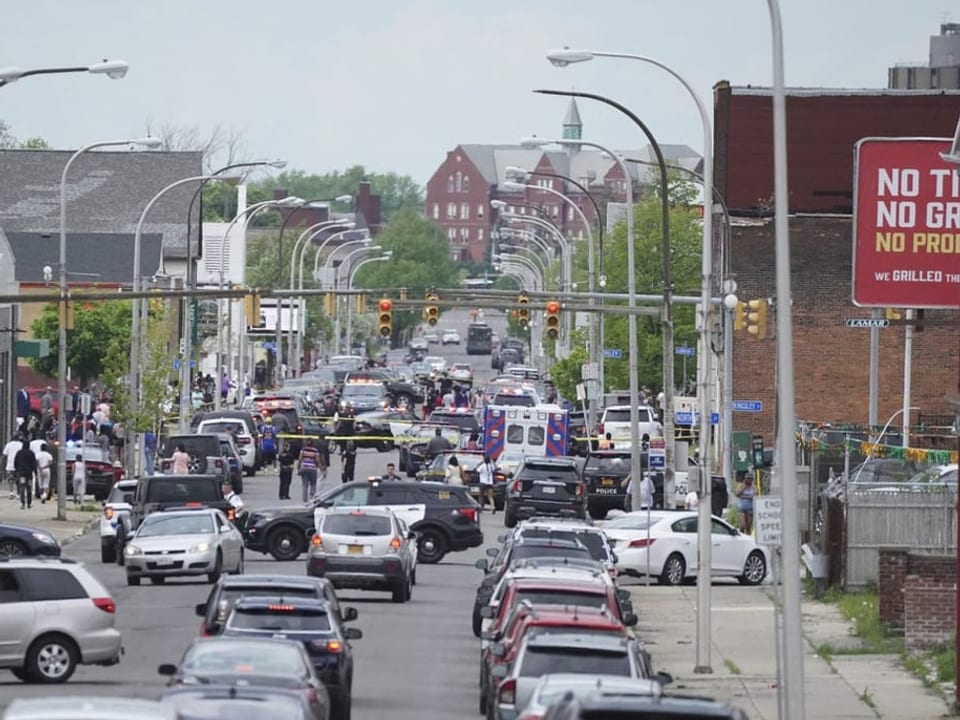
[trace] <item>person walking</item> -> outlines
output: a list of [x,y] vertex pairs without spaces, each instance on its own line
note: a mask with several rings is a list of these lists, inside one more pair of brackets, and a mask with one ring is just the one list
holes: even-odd
[[354,439],[349,439],[343,444],[341,453],[343,464],[341,477],[342,483],[352,482],[354,478],[357,448]]
[[273,423],[273,418],[269,415],[264,418],[264,424],[262,431],[261,448],[264,466],[276,467],[276,462],[278,449],[277,444],[277,430]]
[[298,462],[299,476],[300,474],[302,485],[302,499],[304,503],[308,502],[316,495],[317,487],[318,464],[319,454],[311,440],[307,440],[304,444],[299,455]]
[[82,504],[86,489],[86,469],[82,454],[77,454],[75,458],[72,481],[73,489],[73,503],[78,506]]
[[9,492],[9,499],[14,499],[16,496],[16,482],[15,459],[16,454],[21,448],[23,444],[20,437],[16,436],[9,441],[4,447],[2,452],[5,458],[5,474]]
[[145,471],[148,476],[152,476],[155,471],[156,454],[158,447],[158,440],[156,434],[151,430],[147,430],[144,437]]
[[316,442],[316,446],[319,453],[318,472],[318,480],[321,485],[326,482],[330,463],[330,442],[325,434],[321,434]]
[[463,485],[462,469],[455,454],[450,458],[446,468],[444,482],[451,485]]
[[477,472],[480,488],[480,496],[481,512],[488,499],[492,508],[492,514],[496,515],[496,508],[493,490],[494,480],[494,465],[489,455],[484,454],[482,462],[477,466]]
[[754,499],[756,495],[756,489],[753,483],[753,476],[748,474],[744,479],[743,484],[738,487],[735,493],[737,499],[737,508],[739,516],[739,523],[741,532],[746,535],[751,534],[753,525],[754,509]]
[[280,468],[279,473],[279,499],[284,500],[290,499],[290,488],[292,481],[293,471],[297,458],[288,446],[280,454],[278,459]]
[[32,507],[33,488],[36,481],[37,469],[36,457],[29,447],[27,442],[23,441],[14,458],[14,466],[21,509]]
[[50,487],[51,475],[51,470],[54,460],[52,455],[49,451],[47,443],[43,443],[40,448],[40,452],[35,454],[38,467],[38,475],[40,499],[42,504],[52,497],[52,488]]
[[171,474],[178,475],[185,475],[189,474],[189,465],[190,457],[186,452],[184,443],[178,443],[176,450],[171,456],[172,464]]

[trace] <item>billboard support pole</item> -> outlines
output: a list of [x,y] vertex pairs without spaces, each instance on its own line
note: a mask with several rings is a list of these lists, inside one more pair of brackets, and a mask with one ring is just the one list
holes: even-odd
[[904,348],[903,402],[902,419],[902,446],[906,449],[909,445],[910,414],[911,406],[912,364],[912,351],[914,327],[910,321],[914,319],[914,309],[907,309],[905,315],[907,322],[905,327]]
[[[874,430],[878,424],[879,369],[880,343],[880,328],[874,325],[870,330],[870,338],[868,404],[868,425],[870,429],[870,436],[874,438]],[[872,319],[881,319],[881,313],[879,309],[873,309],[872,314]]]

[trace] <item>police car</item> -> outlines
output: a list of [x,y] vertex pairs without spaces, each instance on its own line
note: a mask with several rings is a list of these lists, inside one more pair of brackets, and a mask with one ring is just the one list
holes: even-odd
[[138,480],[122,480],[115,483],[103,506],[103,510],[99,519],[99,527],[101,546],[101,561],[105,563],[112,563],[116,561],[117,543],[117,534],[121,521],[121,516],[128,516],[131,510]]

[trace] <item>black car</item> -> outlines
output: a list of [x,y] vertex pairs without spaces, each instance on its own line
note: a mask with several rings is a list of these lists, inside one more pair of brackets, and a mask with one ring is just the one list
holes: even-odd
[[399,459],[398,469],[409,477],[414,477],[428,463],[426,450],[430,441],[435,435],[436,427],[440,428],[442,434],[454,447],[462,434],[459,428],[455,426],[424,423],[423,424],[411,425],[399,447]]
[[358,381],[374,381],[382,383],[388,394],[391,406],[409,409],[423,403],[424,397],[422,386],[414,382],[410,382],[399,376],[388,368],[372,368],[367,370],[350,372],[344,379],[345,386]]
[[393,481],[356,481],[330,489],[310,505],[297,507],[284,506],[251,511],[243,530],[245,545],[251,551],[271,554],[276,560],[294,560],[307,550],[308,535],[314,531],[314,508],[319,507],[342,507],[389,506],[418,536],[418,563],[430,564],[438,562],[449,552],[460,551],[483,544],[483,535],[480,528],[480,508],[465,487],[429,482]]
[[281,595],[286,598],[312,598],[325,601],[333,614],[339,618],[341,623],[352,621],[358,617],[358,609],[351,607],[342,607],[331,583],[323,578],[288,575],[222,575],[218,581],[211,589],[206,602],[196,605],[195,610],[196,614],[203,619],[200,633],[205,636],[219,635],[235,603],[242,597],[260,597]]
[[419,418],[411,411],[400,409],[396,410],[388,409],[360,414],[353,419],[353,433],[357,448],[374,448],[381,452],[393,450],[395,446],[394,439],[397,435],[402,435],[415,423],[419,422]]
[[481,425],[474,411],[468,408],[457,408],[453,409],[441,408],[437,408],[431,412],[429,419],[431,423],[454,426],[460,429],[463,434],[481,433],[482,429]]
[[254,637],[281,638],[302,642],[317,674],[327,688],[331,698],[332,718],[349,720],[352,696],[353,662],[352,650],[349,640],[362,639],[362,632],[355,628],[344,628],[325,601],[312,598],[293,598],[279,594],[274,596],[244,597],[238,600],[224,625],[222,633],[224,637],[250,638]]
[[504,524],[508,527],[514,527],[518,521],[536,515],[549,515],[585,517],[587,513],[587,499],[585,486],[581,478],[577,460],[567,457],[533,457],[524,459],[506,488]]
[[603,519],[611,509],[625,509],[626,489],[621,483],[629,476],[631,467],[631,454],[629,450],[599,450],[588,453],[582,472],[582,477],[586,487],[588,512],[595,519]]
[[38,556],[59,557],[62,549],[56,539],[48,532],[38,529],[4,523],[0,523],[0,558],[28,556]]
[[747,720],[748,716],[738,707],[704,698],[662,695],[640,691],[634,692],[607,692],[602,688],[596,692],[579,697],[570,692],[562,699],[551,705],[543,716],[544,720],[640,720],[650,718],[661,720]]

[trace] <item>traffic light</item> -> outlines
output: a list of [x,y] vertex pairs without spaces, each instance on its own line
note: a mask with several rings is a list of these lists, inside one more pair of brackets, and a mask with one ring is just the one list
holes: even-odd
[[260,302],[261,300],[259,293],[254,292],[244,296],[246,325],[250,328],[256,328],[262,326]]
[[[430,305],[426,307],[425,315],[427,323],[431,326],[435,326],[439,319],[439,308],[435,305]],[[437,302],[439,298],[437,294],[431,291],[426,294],[426,301],[433,303]]]
[[529,303],[529,299],[526,293],[521,293],[518,298],[517,302],[522,306],[518,311],[517,316],[518,322],[525,326],[529,321],[529,310],[525,306]]
[[734,309],[734,330],[740,331],[746,328],[746,313],[747,303],[743,302],[737,302]]
[[747,303],[749,311],[747,315],[748,326],[747,331],[758,339],[763,339],[766,337],[768,328],[768,312],[769,304],[767,300],[758,299],[756,300],[751,300]]
[[546,305],[546,313],[545,324],[547,337],[551,339],[558,339],[560,332],[560,314],[561,306],[559,302],[555,301],[549,301]]
[[383,337],[390,337],[392,334],[392,301],[388,298],[382,298],[379,302],[379,334]]
[[324,312],[329,317],[333,317],[336,313],[336,298],[334,292],[327,292],[324,296]]

